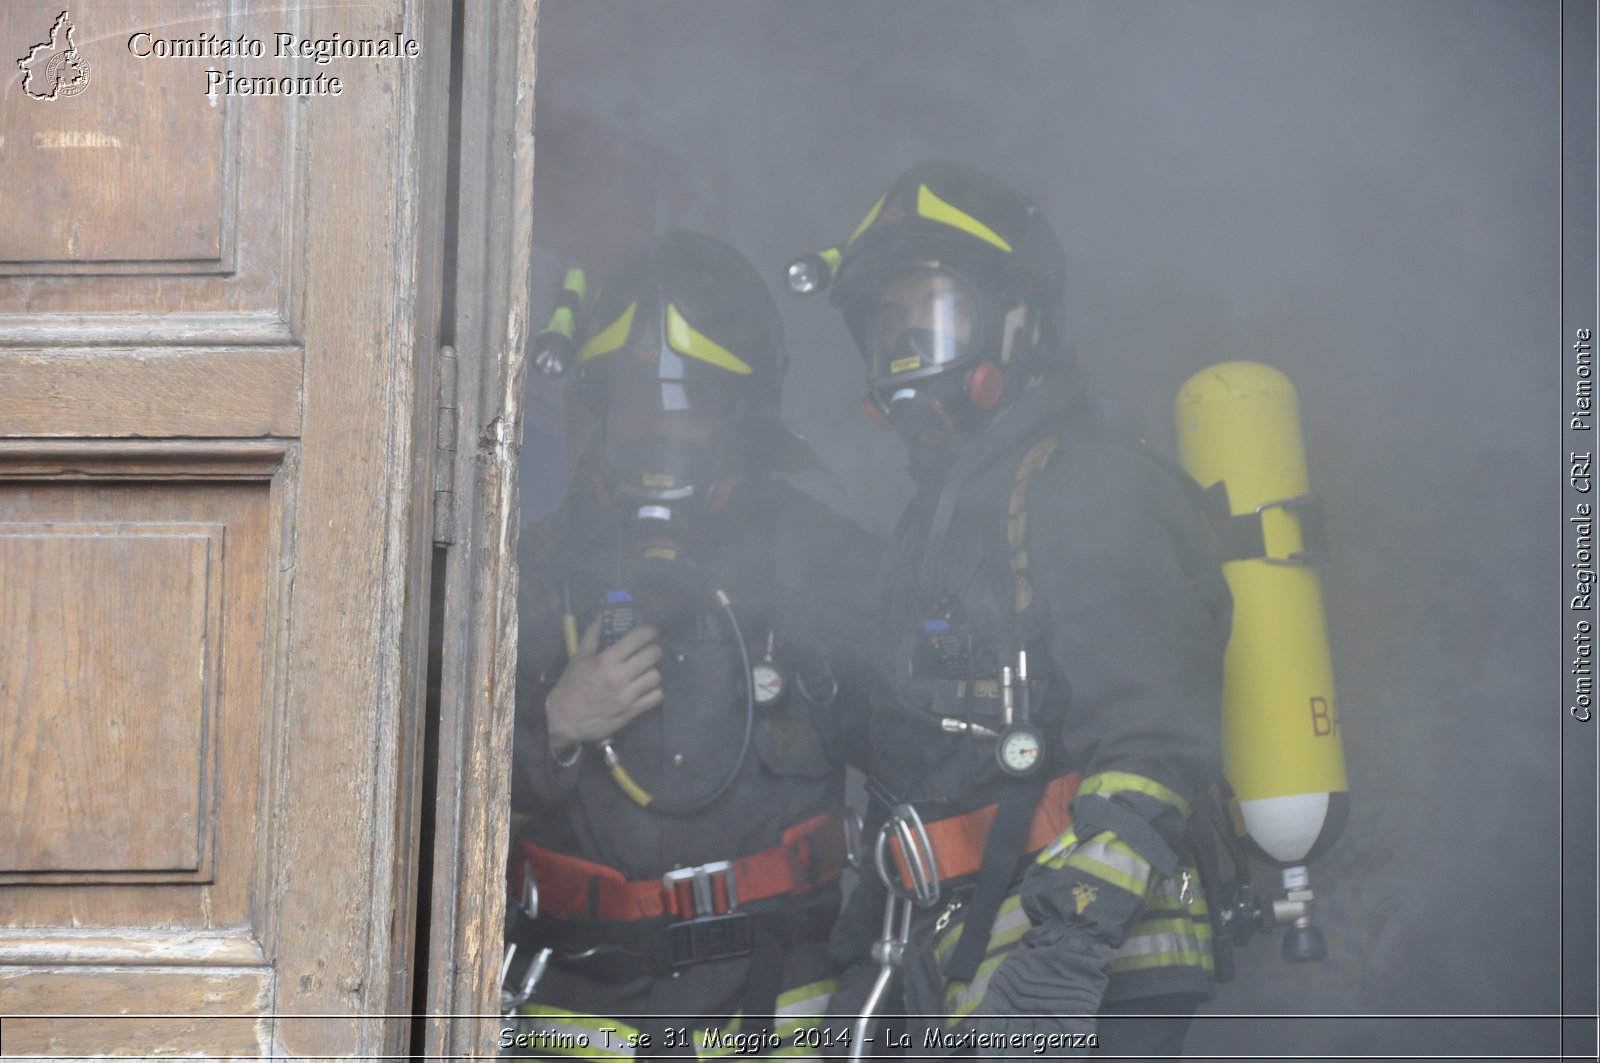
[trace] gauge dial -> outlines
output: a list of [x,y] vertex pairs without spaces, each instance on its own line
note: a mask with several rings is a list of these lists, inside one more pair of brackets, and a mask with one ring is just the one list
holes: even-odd
[[767,662],[760,662],[753,666],[752,673],[755,700],[758,705],[770,705],[780,697],[784,688],[784,679],[781,672],[773,665]]
[[1039,766],[1043,749],[1042,736],[1038,731],[1028,725],[1015,725],[1003,732],[997,743],[996,752],[998,763],[1009,774],[1020,776],[1029,774]]

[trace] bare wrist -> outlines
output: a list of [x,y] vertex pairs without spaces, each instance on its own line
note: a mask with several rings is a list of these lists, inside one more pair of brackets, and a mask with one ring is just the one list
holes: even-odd
[[[554,734],[550,734],[548,744],[551,758],[560,768],[570,768],[576,765],[581,756],[583,747],[581,742],[575,741],[562,743]],[[549,695],[547,694],[544,705],[548,733],[550,717]]]

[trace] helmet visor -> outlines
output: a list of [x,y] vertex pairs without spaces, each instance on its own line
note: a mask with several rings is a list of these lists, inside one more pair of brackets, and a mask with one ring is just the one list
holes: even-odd
[[903,274],[883,286],[874,298],[863,300],[848,317],[851,330],[868,364],[870,380],[881,384],[909,374],[924,375],[970,358],[978,332],[978,301],[966,281],[942,268],[920,268]]

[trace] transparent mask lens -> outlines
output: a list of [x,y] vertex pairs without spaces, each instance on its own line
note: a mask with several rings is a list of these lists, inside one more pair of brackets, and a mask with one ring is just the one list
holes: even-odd
[[941,270],[924,269],[908,273],[886,286],[864,315],[858,338],[868,359],[872,380],[883,381],[902,374],[946,365],[962,360],[970,353],[976,329],[976,302],[964,281]]

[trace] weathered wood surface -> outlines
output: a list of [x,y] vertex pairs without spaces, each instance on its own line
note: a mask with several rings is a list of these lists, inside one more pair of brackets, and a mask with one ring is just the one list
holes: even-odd
[[449,551],[441,705],[437,822],[427,1000],[429,1015],[422,1051],[492,1058],[498,1033],[498,972],[503,946],[505,851],[509,826],[509,777],[517,631],[516,562],[520,517],[516,466],[520,444],[532,223],[533,107],[538,0],[499,0],[467,7],[463,33],[466,52],[491,57],[464,70],[461,140],[458,300],[456,344],[460,357],[456,546]]
[[[426,629],[433,407],[449,37],[448,7],[412,0],[335,7],[302,2],[253,11],[229,0],[200,8],[174,0],[82,1],[70,10],[96,78],[71,101],[0,100],[0,163],[10,189],[55,174],[0,243],[0,783],[0,872],[5,873],[0,1015],[52,1016],[5,1023],[6,1052],[375,1057],[403,1041],[405,1021],[386,1018],[406,992],[416,855],[410,846]],[[130,63],[115,51],[135,28],[175,34],[377,38],[397,32],[422,44],[417,60],[337,60],[341,97],[207,100],[192,78],[207,60]],[[8,39],[46,35],[62,7],[17,0],[0,10]],[[86,1023],[67,1014],[177,1015]]]
[[300,429],[301,351],[296,348],[263,348],[217,351],[195,351],[143,347],[116,351],[90,348],[38,351],[0,350],[0,395],[6,395],[5,430],[10,435],[73,437],[118,437],[211,436],[217,437],[298,436]]
[[[273,979],[269,968],[114,968],[91,972],[82,968],[0,967],[0,998],[7,1002],[4,1049],[6,1057],[119,1056],[154,1057],[253,1058],[264,1055],[263,1046],[270,1044],[269,1021],[262,1017],[270,1005]],[[91,1009],[70,1002],[94,1000]]]

